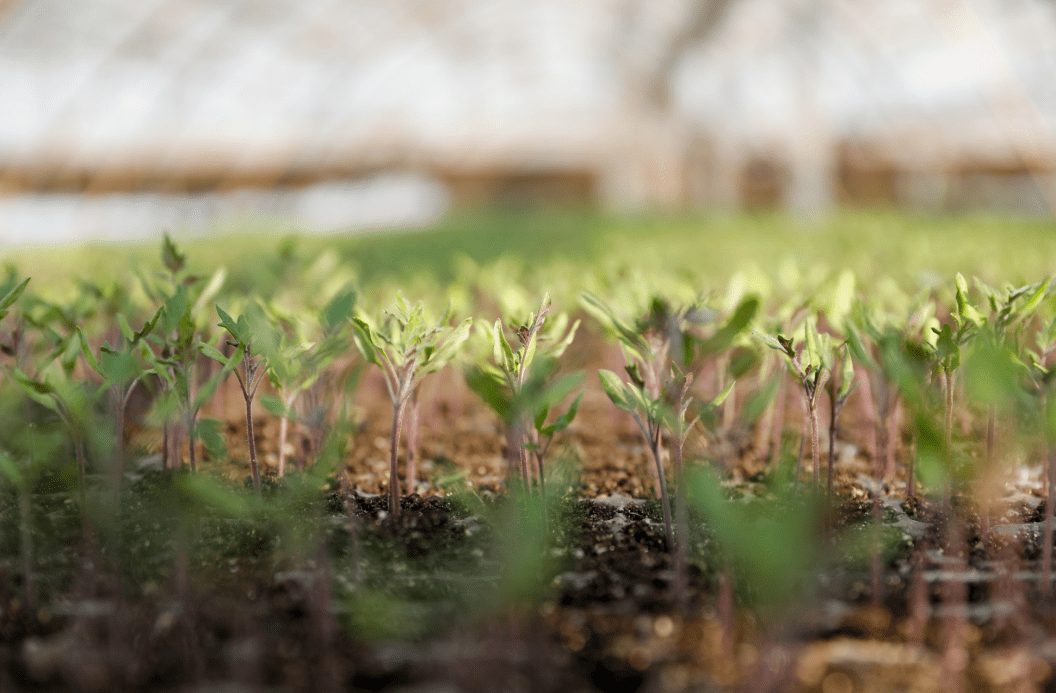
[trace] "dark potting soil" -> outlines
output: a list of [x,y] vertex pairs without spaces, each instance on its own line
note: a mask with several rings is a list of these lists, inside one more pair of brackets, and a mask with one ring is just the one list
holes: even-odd
[[[751,617],[724,615],[720,577],[711,561],[690,563],[684,600],[674,599],[675,566],[666,548],[659,503],[620,497],[568,501],[550,513],[549,526],[558,537],[547,561],[521,567],[546,576],[542,585],[517,571],[518,547],[496,545],[523,528],[504,499],[403,498],[399,518],[390,513],[386,497],[354,493],[327,500],[332,526],[325,551],[306,548],[301,560],[277,564],[248,560],[197,566],[183,592],[166,584],[118,584],[87,545],[79,550],[75,583],[37,610],[23,604],[21,584],[0,573],[0,691],[431,690],[469,691],[712,690],[746,685],[764,660],[786,661],[772,685],[797,690],[828,690],[848,676],[854,691],[899,688],[897,671],[912,671],[913,681],[940,683],[942,672],[940,619],[932,619],[915,646],[907,634],[914,556],[920,557],[931,616],[944,609],[948,583],[964,581],[969,657],[964,673],[974,690],[995,690],[1016,671],[1037,685],[1051,678],[1044,647],[1024,647],[1018,660],[999,658],[1010,647],[1047,639],[1049,612],[1021,606],[1040,602],[1036,580],[1038,511],[1025,501],[1008,507],[993,520],[1006,528],[981,541],[978,518],[965,511],[963,553],[951,557],[940,552],[946,524],[941,502],[883,499],[882,515],[902,545],[890,547],[880,565],[881,599],[871,598],[869,564],[839,565],[802,589],[807,611],[784,614],[780,633]],[[874,515],[873,501],[861,495],[841,498],[831,522],[834,532],[856,532]],[[715,556],[706,528],[690,537],[694,556]],[[1020,581],[1007,580],[1008,566],[1020,566]]]

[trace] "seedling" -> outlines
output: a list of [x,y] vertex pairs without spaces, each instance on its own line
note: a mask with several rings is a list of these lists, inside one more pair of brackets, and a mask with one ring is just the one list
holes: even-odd
[[[1025,365],[1021,356],[1020,335],[1026,324],[1041,305],[1051,282],[1050,278],[1032,285],[997,290],[977,280],[977,284],[987,298],[990,310],[986,324],[979,329],[974,349],[969,356],[967,387],[974,398],[986,404],[987,416],[986,450],[984,475],[995,472],[995,456],[998,408],[1006,406],[1025,394],[1022,385],[1022,370]],[[981,516],[983,537],[988,536],[990,521],[988,484],[984,483],[979,488],[982,506]]]
[[20,370],[14,369],[13,375],[16,382],[30,398],[54,412],[62,420],[73,441],[77,466],[79,494],[82,510],[85,503],[86,490],[85,473],[86,465],[84,447],[90,413],[90,398],[84,387],[63,371],[55,372],[50,370],[43,379],[35,380]]
[[507,430],[511,472],[516,468],[526,489],[530,487],[533,470],[529,457],[534,459],[534,471],[539,477],[541,489],[545,498],[545,480],[544,461],[554,436],[568,427],[577,413],[580,397],[576,399],[568,410],[550,423],[546,422],[551,411],[582,377],[555,379],[556,361],[572,342],[579,324],[578,320],[567,331],[567,316],[559,316],[556,327],[544,336],[541,332],[552,307],[548,293],[544,298],[537,313],[530,314],[524,323],[515,326],[519,346],[515,351],[507,340],[500,320],[496,320],[491,329],[494,363],[467,371],[467,383],[500,415]]
[[219,325],[235,340],[226,342],[235,349],[232,359],[227,358],[216,348],[203,343],[200,348],[202,353],[225,365],[225,370],[230,366],[229,362],[240,356],[242,364],[242,373],[234,369],[245,403],[246,411],[247,438],[254,489],[259,498],[260,494],[260,478],[252,414],[252,405],[258,389],[268,371],[269,363],[263,355],[253,349],[253,340],[263,332],[261,324],[252,326],[244,313],[236,321],[217,304],[216,309],[221,321]]
[[[188,438],[188,461],[192,472],[197,472],[196,443],[198,436],[197,415],[204,403],[210,399],[226,373],[233,368],[237,360],[228,359],[224,370],[216,374],[201,386],[197,386],[198,374],[198,360],[203,342],[200,336],[203,326],[197,323],[201,308],[218,293],[224,281],[225,273],[222,268],[217,270],[205,286],[198,289],[201,279],[188,274],[185,267],[186,259],[166,233],[163,240],[162,261],[166,271],[154,281],[144,275],[140,277],[142,286],[150,299],[164,303],[165,311],[159,327],[148,338],[157,348],[159,355],[151,359],[152,366],[166,386],[165,395],[173,397]],[[167,467],[180,465],[178,427],[170,426],[168,415],[164,418],[164,454]],[[164,408],[165,402],[163,398],[159,408]]]
[[113,472],[115,490],[119,489],[124,472],[125,456],[125,415],[128,403],[134,389],[145,377],[160,374],[155,366],[147,366],[155,359],[145,339],[157,325],[164,311],[164,305],[137,331],[133,330],[124,315],[118,313],[118,319],[123,339],[118,343],[119,348],[111,347],[108,342],[101,345],[98,356],[92,351],[83,332],[77,328],[82,354],[89,367],[104,379],[100,392],[109,390],[112,411],[116,414],[116,450]]
[[838,419],[851,393],[856,389],[857,385],[854,381],[854,369],[849,347],[845,346],[841,348],[842,353],[838,357],[841,365],[838,378],[835,374],[837,370],[833,368],[833,376],[829,381],[830,419],[827,476],[826,490],[827,504],[831,509],[831,501],[834,475],[835,453],[835,445]]
[[971,339],[978,328],[985,324],[985,320],[969,300],[967,283],[962,274],[957,273],[955,280],[956,292],[956,310],[952,315],[954,325],[945,322],[940,328],[933,328],[937,338],[933,347],[935,360],[942,377],[945,407],[944,424],[944,447],[947,464],[952,464],[952,438],[955,374],[961,363],[962,347]]
[[440,369],[456,355],[459,348],[469,335],[472,319],[468,318],[454,328],[448,326],[451,316],[449,310],[435,325],[429,326],[424,319],[424,307],[420,301],[412,307],[406,301],[401,293],[397,293],[395,308],[386,311],[383,321],[376,328],[359,315],[353,317],[355,343],[367,361],[378,366],[382,371],[393,408],[393,415],[390,444],[389,509],[395,517],[400,515],[400,499],[397,461],[401,430],[406,407],[411,394],[425,376]]
[[830,367],[829,361],[824,350],[814,322],[809,320],[804,322],[804,346],[797,354],[793,339],[779,334],[775,337],[756,332],[757,336],[767,345],[783,354],[789,367],[801,385],[806,412],[809,418],[813,472],[813,485],[816,491],[819,480],[819,468],[820,458],[817,410],[818,396],[821,392],[824,379],[828,374]]
[[341,328],[346,325],[354,310],[356,294],[347,290],[337,295],[320,313],[317,341],[310,340],[308,320],[273,303],[264,305],[265,314],[277,338],[276,342],[261,344],[270,365],[268,373],[271,384],[279,395],[278,399],[265,395],[261,403],[272,413],[280,417],[278,476],[284,476],[286,464],[286,444],[290,419],[295,416],[294,408],[299,398],[315,384],[326,368],[347,346],[347,340]]

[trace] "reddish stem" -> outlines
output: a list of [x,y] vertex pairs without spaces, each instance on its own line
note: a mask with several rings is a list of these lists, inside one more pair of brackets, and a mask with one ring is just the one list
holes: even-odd
[[399,445],[404,414],[407,400],[403,398],[394,406],[394,410],[390,444],[390,459],[389,496],[389,508],[394,517],[399,517],[401,511],[397,462]]

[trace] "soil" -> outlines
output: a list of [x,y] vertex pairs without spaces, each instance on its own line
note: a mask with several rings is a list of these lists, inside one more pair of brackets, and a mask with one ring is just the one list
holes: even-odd
[[[693,536],[685,589],[680,592],[641,442],[631,421],[613,409],[599,390],[588,389],[579,415],[553,456],[550,493],[566,495],[547,520],[556,539],[544,562],[521,568],[548,576],[541,586],[509,572],[520,556],[508,533],[523,531],[505,491],[504,439],[494,418],[471,398],[456,376],[444,372],[424,387],[419,481],[396,518],[386,504],[389,414],[379,381],[366,377],[355,398],[358,429],[350,440],[344,487],[335,480],[323,495],[330,526],[325,550],[309,548],[281,565],[266,559],[251,531],[242,531],[238,556],[192,566],[189,581],[118,582],[89,542],[69,547],[67,560],[77,565],[74,582],[52,590],[47,606],[27,607],[16,565],[0,565],[0,691],[488,691],[643,691],[784,690],[853,693],[872,691],[1010,691],[1056,689],[1056,611],[1041,589],[1039,562],[1044,513],[1038,468],[1007,478],[991,513],[992,535],[983,542],[977,511],[955,494],[952,514],[939,498],[907,498],[904,468],[884,485],[874,482],[867,416],[850,406],[840,427],[831,535],[853,534],[879,514],[898,544],[877,566],[846,560],[812,577],[793,604],[778,613],[756,614],[734,601],[741,587],[719,568],[707,528]],[[729,494],[748,499],[768,494],[769,462],[756,431],[729,427],[689,451],[690,458],[723,470]],[[229,476],[244,478],[245,441],[240,398],[231,395],[218,413],[228,422]],[[279,424],[260,411],[257,429],[264,473],[275,473]],[[157,431],[136,431],[141,469],[157,463]],[[291,435],[290,466],[296,468],[312,450],[310,430]],[[620,353],[598,347],[589,364],[612,368]],[[796,452],[799,435],[786,433],[786,456]],[[789,405],[788,431],[799,431],[796,407]],[[142,471],[143,479],[164,478],[164,472]]]

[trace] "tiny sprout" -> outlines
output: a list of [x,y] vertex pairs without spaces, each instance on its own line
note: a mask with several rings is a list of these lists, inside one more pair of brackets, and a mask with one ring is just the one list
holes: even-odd
[[393,416],[390,443],[389,508],[394,516],[400,515],[400,498],[397,461],[400,438],[405,411],[412,394],[425,376],[440,369],[452,359],[469,335],[473,318],[468,318],[454,328],[448,326],[451,316],[450,310],[433,326],[426,323],[422,301],[411,307],[398,291],[395,308],[386,311],[381,324],[376,327],[360,316],[353,317],[354,339],[357,347],[367,361],[381,368],[393,407]]

